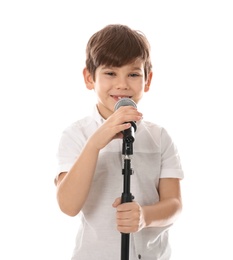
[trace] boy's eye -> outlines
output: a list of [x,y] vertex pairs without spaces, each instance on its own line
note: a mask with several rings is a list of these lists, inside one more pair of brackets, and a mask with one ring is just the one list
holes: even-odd
[[113,72],[107,72],[104,74],[111,76],[115,75],[115,73]]
[[136,73],[132,73],[128,75],[131,77],[136,77],[140,75]]

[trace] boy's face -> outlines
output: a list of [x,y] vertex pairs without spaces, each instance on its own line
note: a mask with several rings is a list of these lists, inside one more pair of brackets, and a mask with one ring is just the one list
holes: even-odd
[[143,93],[148,91],[153,73],[149,73],[147,81],[145,80],[143,63],[139,60],[137,60],[130,64],[119,67],[113,67],[99,66],[96,71],[95,78],[96,76],[95,82],[88,71],[84,69],[84,78],[88,89],[94,89],[96,93],[97,97],[97,103],[98,109],[100,113],[105,119],[109,117],[114,111],[114,107],[116,103],[120,98],[125,97],[132,98],[137,104],[143,96]]

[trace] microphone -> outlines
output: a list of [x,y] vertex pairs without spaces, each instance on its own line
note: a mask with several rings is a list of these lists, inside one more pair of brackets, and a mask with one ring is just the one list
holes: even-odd
[[[135,139],[135,137],[134,135],[137,129],[136,123],[134,121],[130,122],[131,126],[131,127],[123,131],[122,130],[123,136],[123,140],[127,143],[133,143]],[[137,108],[137,106],[135,102],[132,99],[128,98],[121,98],[115,105],[114,111],[116,111],[119,107],[124,106],[132,106],[136,108]]]

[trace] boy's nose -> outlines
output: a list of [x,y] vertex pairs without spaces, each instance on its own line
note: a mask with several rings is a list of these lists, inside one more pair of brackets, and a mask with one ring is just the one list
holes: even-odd
[[123,80],[121,80],[121,82],[120,80],[116,86],[117,89],[122,89],[126,90],[129,89],[129,84],[128,86],[127,81]]

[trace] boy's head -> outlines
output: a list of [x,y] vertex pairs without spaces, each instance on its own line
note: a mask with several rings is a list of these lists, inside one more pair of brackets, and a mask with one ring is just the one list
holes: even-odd
[[89,40],[87,44],[86,51],[86,68],[91,74],[95,81],[95,72],[97,68],[101,65],[111,66],[116,67],[120,67],[135,61],[136,59],[140,59],[144,63],[144,67],[145,79],[146,79],[152,68],[150,57],[150,45],[147,39],[144,34],[139,31],[133,30],[127,26],[118,24],[112,24],[114,25],[109,25],[94,34]]

